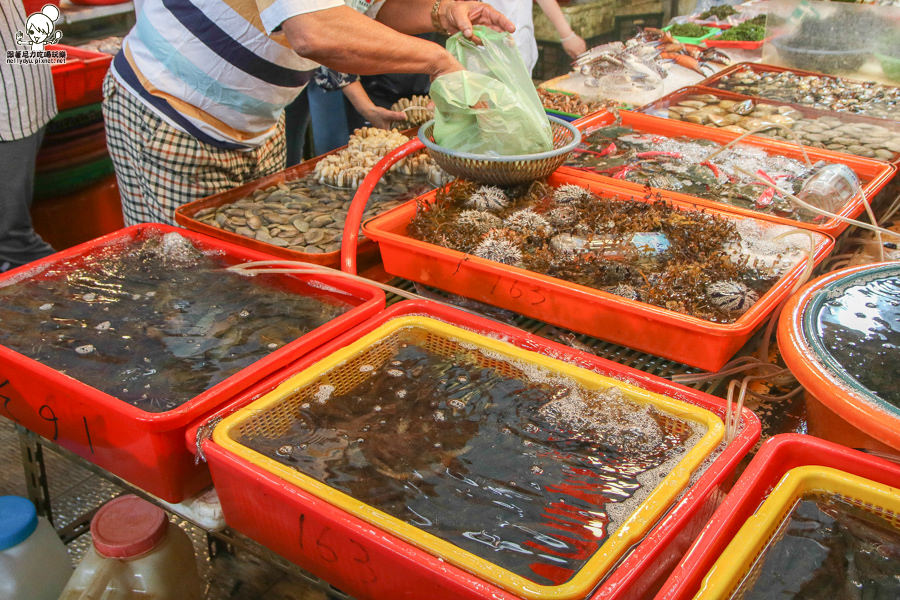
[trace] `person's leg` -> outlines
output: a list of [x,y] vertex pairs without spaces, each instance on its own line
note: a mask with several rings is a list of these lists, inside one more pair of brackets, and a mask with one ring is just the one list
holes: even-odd
[[174,223],[174,211],[182,205],[230,189],[284,168],[285,162],[284,123],[282,118],[274,134],[261,147],[248,151],[224,150],[200,142],[193,137],[169,125],[113,80],[108,79],[103,106],[108,145],[119,183],[126,226],[146,222]]
[[44,128],[35,134],[21,140],[0,143],[0,171],[3,175],[0,179],[0,272],[13,268],[52,254],[55,250],[34,231],[30,214],[33,191],[36,156],[44,133]]
[[350,135],[344,105],[344,96],[341,90],[325,91],[313,81],[307,87],[309,107],[316,156],[347,144]]

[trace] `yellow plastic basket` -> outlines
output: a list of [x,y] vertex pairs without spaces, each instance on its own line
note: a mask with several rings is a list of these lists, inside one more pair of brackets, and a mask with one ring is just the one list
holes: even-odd
[[[627,549],[640,540],[687,485],[692,474],[720,443],[724,429],[721,420],[709,411],[539,354],[426,317],[408,316],[394,319],[307,369],[295,375],[270,392],[222,421],[214,430],[213,441],[228,451],[347,512],[520,597],[534,600],[584,598]],[[431,352],[444,356],[451,356],[463,349],[477,348],[490,354],[478,353],[480,366],[495,369],[509,377],[522,377],[521,372],[508,361],[538,366],[551,375],[567,377],[586,389],[597,390],[618,387],[631,402],[653,405],[662,415],[663,427],[673,432],[692,427],[706,431],[674,468],[569,581],[555,586],[540,585],[358,500],[319,481],[242,445],[237,439],[277,435],[288,428],[299,405],[311,401],[321,384],[334,386],[333,395],[340,395],[352,389],[367,377],[360,367],[364,365],[380,365],[391,359],[399,345],[410,341]]]
[[819,466],[804,466],[789,470],[782,478],[759,508],[744,524],[706,575],[694,600],[713,600],[738,599],[753,586],[762,568],[766,548],[779,541],[786,531],[790,515],[797,503],[806,496],[817,493],[829,494],[884,519],[900,532],[900,489],[889,486],[832,468]]

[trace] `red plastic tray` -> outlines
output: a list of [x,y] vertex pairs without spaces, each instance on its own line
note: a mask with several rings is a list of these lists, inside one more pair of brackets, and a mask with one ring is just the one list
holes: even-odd
[[892,462],[807,435],[793,434],[780,434],[766,441],[682,559],[656,596],[656,600],[687,600],[695,596],[702,580],[718,557],[744,523],[755,511],[784,474],[791,469],[806,465],[814,465],[834,468],[862,477],[900,488],[900,465]]
[[44,5],[51,4],[58,7],[61,0],[21,0],[24,7],[26,17],[36,12],[40,12]]
[[[621,117],[621,124],[641,132],[654,133],[671,137],[681,137],[710,140],[724,144],[740,136],[736,133],[686,122],[678,121],[623,110],[618,112]],[[806,152],[812,162],[823,160],[827,162],[845,164],[857,174],[869,202],[893,177],[897,167],[881,161],[815,148],[807,148]],[[747,208],[739,207],[674,191],[667,191],[670,197],[702,206],[708,206],[732,213],[808,229],[836,237],[847,228],[848,224],[837,219],[830,219],[821,224],[807,223],[773,215],[764,214]],[[803,161],[803,154],[796,144],[751,135],[744,138],[738,143],[761,147],[771,154],[781,155]],[[563,166],[558,172],[569,174],[580,173],[584,177],[613,184],[641,195],[645,189],[644,185],[616,179],[585,170]],[[585,134],[613,123],[615,119],[611,114],[598,113],[578,120],[574,124]],[[847,218],[856,218],[865,210],[858,195],[845,204],[837,214]]]
[[698,20],[690,20],[690,22],[701,26],[722,29],[720,30],[725,30],[729,29],[735,25],[728,23],[722,22],[722,23],[714,21],[696,19]]
[[63,45],[46,46],[48,50],[65,50],[67,54],[67,62],[63,64],[51,65],[58,110],[63,110],[100,102],[102,98],[102,83],[113,57],[106,54]]
[[720,40],[718,36],[704,41],[704,44],[709,47],[734,48],[748,50],[754,50],[759,48],[764,44],[770,41],[775,36],[770,36],[762,40],[756,41]]
[[[280,247],[203,223],[193,216],[205,208],[217,207],[235,202],[260,189],[264,189],[284,182],[297,180],[313,172],[316,164],[326,156],[342,151],[344,146],[281,171],[224,192],[185,204],[177,208],[174,215],[176,223],[186,228],[238,245],[264,252],[280,258],[317,264],[334,268],[339,268],[341,260],[341,250],[325,253],[307,253]],[[360,271],[376,268],[381,264],[377,245],[365,238],[359,243],[357,255],[360,265]],[[401,132],[408,136],[415,136],[417,127]]]
[[[202,443],[228,524],[359,599],[407,598],[512,600],[512,595],[432,556],[292,486],[288,486],[273,475],[229,453],[207,438]],[[648,590],[657,590],[665,575],[721,500],[720,488],[761,434],[759,420],[747,409],[743,409],[739,434],[715,459],[641,543],[636,546],[598,588],[593,598],[645,597]],[[286,378],[394,318],[406,315],[425,315],[538,352],[702,407],[724,417],[725,401],[496,322],[429,301],[403,301],[298,361],[295,365],[252,388],[208,418],[227,416],[272,389]],[[196,432],[206,419],[187,430],[187,447],[196,450]]]
[[[386,271],[395,275],[430,285],[553,324],[711,371],[717,370],[733,356],[789,292],[803,270],[803,264],[798,264],[741,317],[732,324],[715,323],[526,270],[493,262],[411,238],[406,235],[407,227],[416,212],[416,201],[411,201],[367,221],[363,226],[365,234],[379,243]],[[578,170],[560,170],[549,179],[550,184],[576,183],[589,188],[596,193],[616,199],[643,198],[643,194],[597,180],[585,179]],[[834,243],[830,237],[822,236],[816,247],[814,260],[817,264],[829,253]],[[695,205],[662,193],[676,207],[683,210],[697,209]],[[747,218],[709,207],[708,212],[735,219]],[[434,201],[436,191],[420,197],[419,201]]]
[[[640,108],[638,112],[661,118],[669,118],[662,115],[669,106],[675,104],[687,96],[698,94],[711,94],[722,99],[741,100],[751,99],[757,104],[767,104],[777,106],[790,106],[805,116],[813,119],[825,116],[835,117],[845,123],[866,123],[893,130],[896,136],[900,136],[900,123],[853,113],[830,111],[819,109],[793,103],[748,96],[722,89],[697,86],[686,86],[670,93],[655,101],[649,103]],[[896,162],[900,156],[900,151],[892,157],[891,162]],[[676,122],[684,122],[677,119],[670,119]],[[721,129],[716,127],[710,127],[714,129]]]
[[[47,438],[148,492],[170,502],[178,502],[210,485],[209,473],[205,467],[195,465],[193,458],[183,445],[184,431],[188,425],[243,390],[381,310],[385,302],[383,292],[376,288],[328,276],[287,275],[285,280],[298,294],[310,289],[305,281],[318,280],[336,291],[332,294],[356,305],[344,314],[275,351],[173,410],[161,413],[148,413],[5,347],[0,345],[0,414]],[[151,232],[178,232],[202,248],[222,251],[229,263],[271,259],[267,255],[166,225],[146,224],[123,229],[3,274],[0,283],[26,278],[48,266],[74,261],[109,243],[141,238]]]

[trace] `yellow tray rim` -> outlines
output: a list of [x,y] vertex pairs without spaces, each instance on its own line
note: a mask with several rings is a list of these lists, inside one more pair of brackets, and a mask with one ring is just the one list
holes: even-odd
[[[585,597],[623,554],[646,534],[689,482],[692,474],[720,443],[724,434],[724,424],[714,413],[689,403],[664,396],[589,370],[424,316],[403,316],[389,321],[357,340],[291,377],[270,392],[221,421],[213,431],[213,441],[230,452],[372,525],[376,526],[419,548],[508,591],[530,600],[561,600]],[[285,397],[311,383],[323,373],[339,366],[366,349],[400,330],[418,327],[459,342],[471,344],[514,360],[532,364],[573,379],[588,389],[603,389],[613,386],[620,388],[630,400],[654,406],[673,416],[705,426],[706,432],[638,507],[567,582],[554,586],[540,585],[358,500],[317,480],[246,447],[231,439],[230,433],[248,418],[277,404]]]
[[756,558],[797,501],[803,496],[815,492],[834,493],[887,509],[900,515],[900,489],[830,467],[808,465],[790,469],[780,480],[754,514],[749,517],[720,555],[704,578],[694,600],[724,599],[730,596],[750,571]]

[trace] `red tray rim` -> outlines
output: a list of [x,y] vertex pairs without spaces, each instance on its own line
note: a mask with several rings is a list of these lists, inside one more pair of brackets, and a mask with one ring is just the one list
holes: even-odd
[[[80,391],[80,396],[90,398],[107,412],[116,414],[140,424],[144,429],[159,431],[171,430],[185,425],[198,416],[221,403],[223,395],[232,396],[252,384],[251,372],[239,377],[241,370],[172,410],[158,413],[147,412],[0,344],[0,358],[7,362],[24,363],[48,380]],[[126,240],[155,231],[166,233],[175,232],[210,249],[221,250],[246,260],[268,260],[274,258],[264,253],[239,246],[195,232],[164,224],[146,223],[124,228],[67,249],[0,275],[0,286],[10,281],[26,279],[55,264],[78,258],[100,247]],[[322,325],[244,368],[260,367],[271,372],[276,372],[291,362],[290,354],[295,349],[313,340],[318,348],[323,342],[320,338],[327,333],[329,324],[339,320],[356,322],[385,307],[385,295],[381,289],[342,277],[334,277],[327,274],[293,274],[288,276],[302,280],[318,281],[341,294],[350,295],[360,302],[335,319]]]
[[760,40],[755,41],[749,40],[725,40],[717,39],[722,36],[721,32],[719,35],[706,39],[703,43],[708,47],[721,47],[728,48],[751,49],[757,49],[766,43],[772,40],[775,36],[769,36]]
[[[404,300],[393,305],[352,330],[348,331],[243,393],[232,401],[188,427],[185,433],[185,444],[192,453],[198,453],[198,433],[203,430],[200,443],[204,455],[227,459],[229,466],[250,471],[277,484],[280,480],[272,474],[224,450],[211,439],[208,426],[252,402],[295,373],[303,370],[338,349],[392,319],[409,315],[420,315],[436,319],[486,335],[494,337],[528,350],[547,354],[560,360],[705,408],[723,419],[726,409],[725,400],[598,356],[558,343],[509,325],[428,300]],[[653,527],[643,540],[623,558],[621,563],[603,579],[595,597],[599,597],[610,589],[616,594],[625,592],[640,577],[641,569],[660,556],[667,546],[700,507],[701,501],[710,496],[759,438],[762,424],[753,412],[743,407],[738,435],[716,457],[707,468]],[[361,526],[370,529],[370,525],[299,489],[289,488],[306,502],[312,498]],[[443,570],[482,585],[486,582],[454,566],[441,563]],[[382,537],[404,548],[413,547],[388,533],[381,533]],[[433,561],[438,559],[416,547],[415,553],[424,553],[425,559]],[[506,592],[497,588],[497,598],[512,598]]]
[[[565,288],[567,292],[573,291],[587,298],[622,305],[628,310],[647,315],[670,324],[686,325],[710,335],[727,336],[750,332],[761,324],[769,310],[769,305],[778,303],[773,292],[783,295],[787,290],[778,289],[796,279],[804,263],[799,263],[777,282],[747,311],[732,323],[716,323],[649,304],[628,299],[599,290],[517,267],[499,264],[473,255],[427,243],[393,231],[393,224],[383,229],[385,222],[405,220],[407,224],[415,214],[416,203],[420,201],[433,201],[436,194],[435,190],[369,219],[363,223],[363,231],[372,239],[380,243],[387,242],[411,249],[430,257],[449,258],[453,261],[488,274],[496,274],[499,269],[524,281],[538,282],[551,290]],[[554,175],[567,181],[574,180],[618,197],[629,197],[642,201],[648,201],[632,191],[581,177],[576,173],[565,172],[561,169]],[[823,237],[816,245],[814,261],[817,265],[832,249],[834,241],[828,234],[818,234]],[[697,205],[661,193],[663,199],[682,210],[697,210]],[[703,207],[709,211],[735,219],[749,218],[773,225],[777,224],[754,217],[733,214],[716,207]]]
[[[228,190],[211,195],[179,206],[174,213],[176,223],[188,229],[235,244],[271,254],[280,258],[334,267],[340,267],[341,249],[329,252],[317,253],[307,253],[280,247],[203,223],[193,216],[202,209],[221,206],[235,202],[258,190],[267,188],[282,183],[299,179],[311,173],[317,163],[326,157],[347,149],[345,145],[287,168]],[[357,250],[358,256],[364,259],[362,263],[367,267],[377,260],[378,252],[376,244],[372,240],[364,239],[359,242]],[[408,137],[414,137],[418,128],[412,128],[400,132]],[[347,189],[354,192],[350,196],[350,201],[354,197],[355,191]]]

